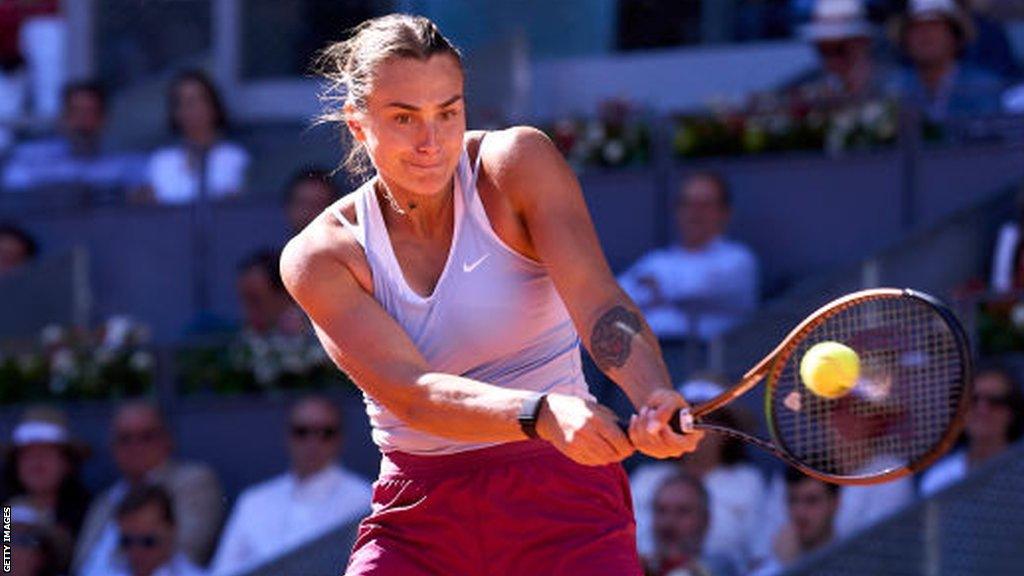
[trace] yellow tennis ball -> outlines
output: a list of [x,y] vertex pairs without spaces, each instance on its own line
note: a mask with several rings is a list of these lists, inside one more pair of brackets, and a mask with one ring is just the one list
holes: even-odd
[[855,386],[860,372],[860,362],[857,353],[849,347],[835,341],[825,341],[812,346],[803,356],[800,363],[800,376],[805,386],[817,395],[824,398],[833,399],[843,396]]

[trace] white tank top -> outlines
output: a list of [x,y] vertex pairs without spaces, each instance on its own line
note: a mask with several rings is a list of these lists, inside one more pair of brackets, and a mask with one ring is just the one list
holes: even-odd
[[[349,222],[335,206],[334,214],[363,247],[372,272],[374,297],[407,333],[434,371],[458,375],[507,388],[562,393],[592,399],[581,370],[579,338],[563,303],[543,265],[525,257],[508,247],[493,231],[475,186],[480,157],[471,171],[468,155],[464,149],[455,174],[454,197],[454,231],[447,261],[431,296],[422,297],[408,286],[393,251],[372,179],[353,192],[358,225]],[[456,441],[414,430],[365,393],[364,396],[374,441],[383,452],[398,451],[422,455],[447,454],[485,447],[495,443],[472,443]]]

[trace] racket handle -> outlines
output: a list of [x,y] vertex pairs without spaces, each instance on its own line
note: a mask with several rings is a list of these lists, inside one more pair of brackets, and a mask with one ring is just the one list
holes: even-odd
[[[669,420],[669,425],[672,430],[678,434],[684,434],[693,430],[694,426],[694,419],[689,409],[685,408],[676,411]],[[618,419],[618,424],[624,433],[628,433],[629,423]]]

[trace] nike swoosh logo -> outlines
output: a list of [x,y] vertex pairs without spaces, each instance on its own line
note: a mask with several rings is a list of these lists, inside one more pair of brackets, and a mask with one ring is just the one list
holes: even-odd
[[488,258],[489,253],[485,254],[475,261],[471,263],[463,262],[463,271],[466,273],[472,272],[474,270]]

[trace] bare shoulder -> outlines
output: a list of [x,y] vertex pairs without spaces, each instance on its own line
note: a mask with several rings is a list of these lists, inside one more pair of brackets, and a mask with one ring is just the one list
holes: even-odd
[[535,168],[561,159],[560,153],[545,133],[531,126],[515,126],[506,129],[488,132],[483,150],[483,161],[488,168],[503,171],[518,171],[525,168]]
[[536,200],[552,194],[571,193],[578,188],[575,176],[561,154],[546,134],[536,128],[528,126],[517,126],[498,131],[489,132],[482,148],[484,171],[489,179],[518,205],[525,201]]
[[354,192],[337,201],[335,205],[321,214],[303,230],[289,241],[282,252],[280,265],[283,280],[290,293],[301,303],[303,291],[325,277],[333,276],[350,277],[365,287],[364,280],[368,280],[369,270],[362,247],[351,232],[342,225],[333,213],[336,207],[351,223],[356,223],[355,198]]

